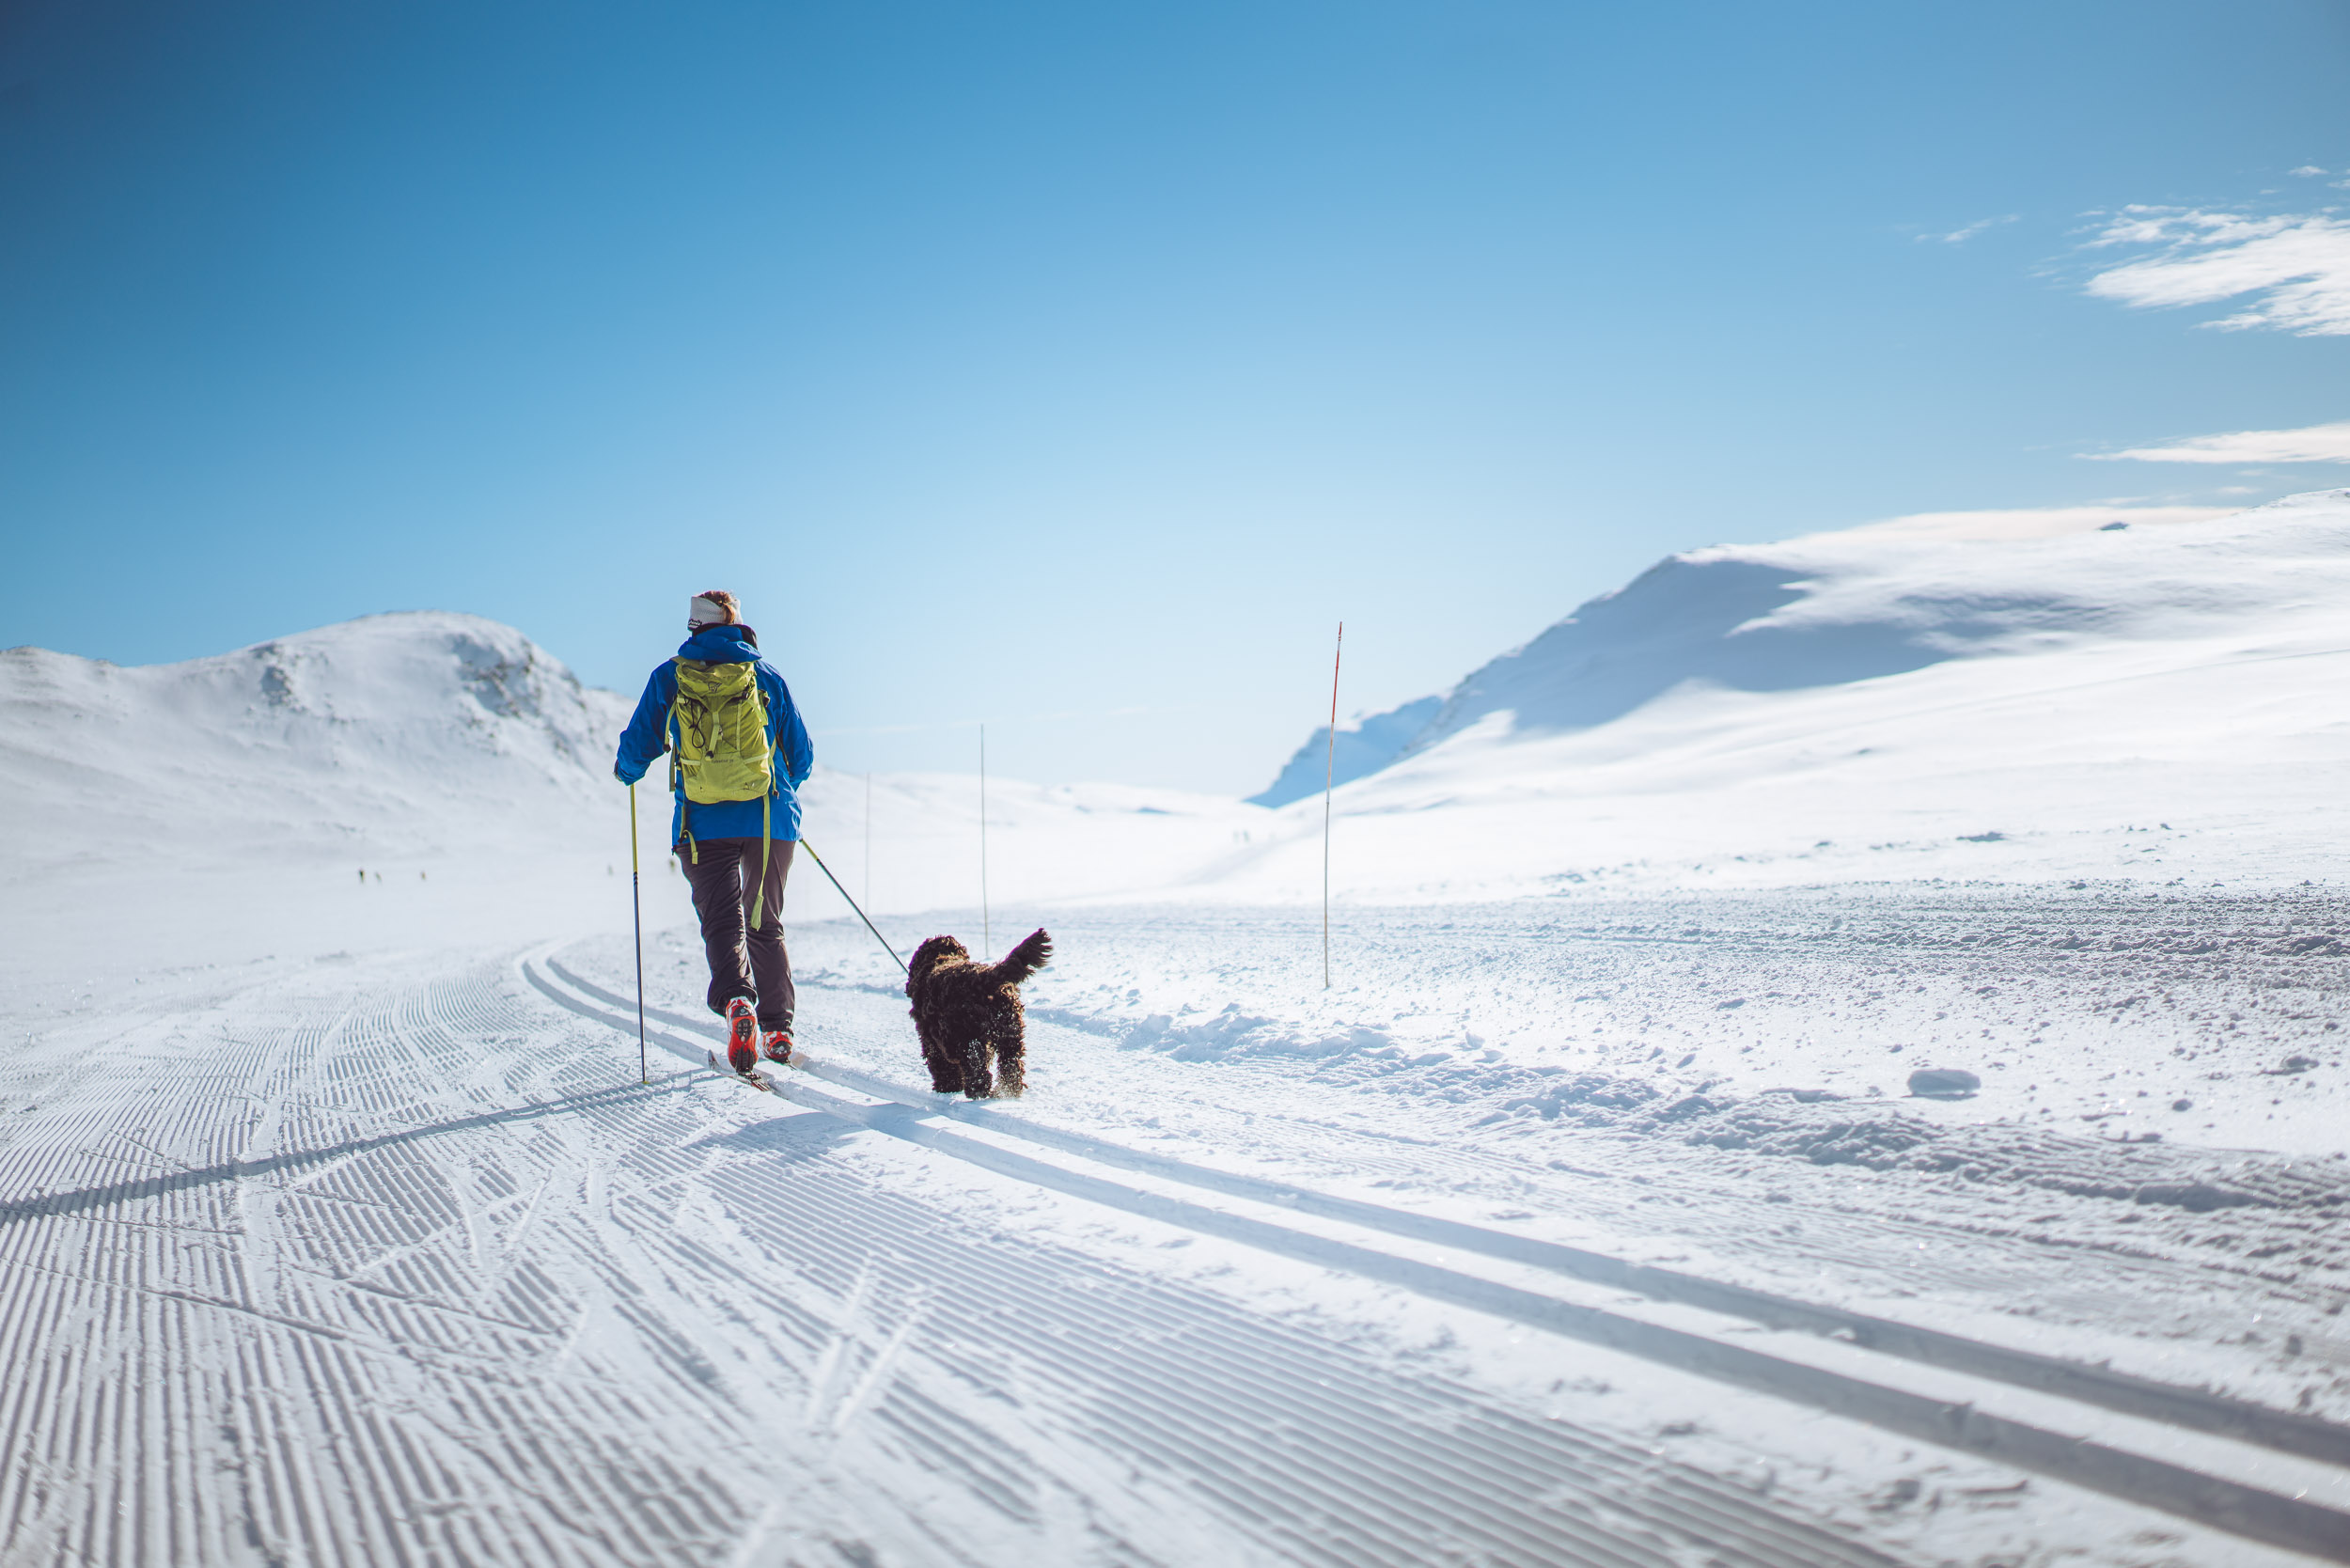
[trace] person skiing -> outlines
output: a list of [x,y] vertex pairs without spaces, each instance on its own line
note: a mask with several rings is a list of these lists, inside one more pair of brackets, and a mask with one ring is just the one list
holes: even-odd
[[780,1063],[791,1060],[795,994],[781,928],[782,894],[801,825],[798,792],[813,767],[810,739],[783,678],[759,654],[756,633],[742,621],[737,598],[725,590],[709,590],[691,599],[687,637],[675,657],[654,669],[619,745],[614,775],[633,786],[664,753],[669,754],[675,804],[670,841],[689,881],[710,971],[707,1006],[728,1020],[728,1066],[746,1075],[761,1054]]

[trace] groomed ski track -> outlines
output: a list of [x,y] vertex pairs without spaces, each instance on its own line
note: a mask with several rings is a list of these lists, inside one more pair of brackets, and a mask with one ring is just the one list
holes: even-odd
[[[655,1051],[650,1085],[621,1081],[620,1019],[592,980],[537,953],[450,970],[421,960],[290,980],[175,1022],[141,1025],[85,1080],[46,1054],[19,1064],[11,1089],[42,1090],[0,1145],[0,1352],[11,1371],[0,1418],[0,1562],[1376,1563],[1835,1566],[1928,1560],[1864,1540],[1790,1496],[1382,1356],[1309,1314],[1284,1313],[1072,1235],[1064,1198],[1024,1195],[1011,1143],[983,1163],[906,1143],[916,1116],[873,1081],[782,1085],[817,1109],[796,1109]],[[1181,1247],[1184,1215],[1164,1199],[1141,1226]],[[1228,1238],[1263,1220],[1222,1210],[1202,1231]],[[2319,1535],[2295,1544],[2324,1551],[2326,1513],[2282,1513]],[[1064,1159],[1060,1192],[1110,1185]],[[1389,1284],[1434,1265],[1397,1250]]]
[[[1403,1288],[2010,1464],[2248,1537],[2338,1560],[2350,1560],[2350,1430],[2218,1396],[1668,1270],[1164,1157],[1002,1113],[1000,1106],[939,1096],[803,1053],[802,1071],[764,1079],[789,1099],[1042,1186]],[[524,970],[550,1000],[625,1032],[627,1001],[549,956]],[[1534,1290],[1356,1244],[1359,1231],[1411,1238],[1445,1251],[1530,1264]],[[1275,1223],[1088,1174],[1086,1166],[1146,1173],[1168,1184],[1243,1198]],[[1694,1312],[1641,1311],[1543,1287],[1543,1272],[1700,1309]],[[943,1117],[1077,1157],[1075,1169],[924,1124]],[[1757,1325],[1827,1337],[1836,1346],[1777,1339],[1760,1353],[1732,1339]],[[1940,1379],[1838,1350],[1843,1344],[1969,1375]],[[648,1037],[690,1060],[693,1040],[655,1026]],[[861,1105],[804,1087],[803,1073],[870,1098]],[[2104,1423],[2119,1445],[2096,1440],[2097,1413],[2109,1411],[2144,1419]],[[1335,1219],[1337,1235],[1298,1231],[1293,1215]],[[654,1007],[656,1024],[690,1029],[699,1021]],[[2183,1434],[2220,1434],[2236,1441],[2175,1443]],[[2317,1459],[2314,1466],[2275,1459],[2283,1453]]]
[[0,1352],[12,1371],[0,1419],[0,1560],[14,1563],[1221,1562],[1860,1565],[1897,1560],[1745,1488],[1608,1436],[1494,1407],[1438,1377],[1403,1376],[1327,1336],[1271,1320],[1205,1289],[1134,1272],[1039,1233],[1010,1239],[828,1155],[852,1129],[659,1058],[650,1085],[617,1084],[608,1032],[550,1034],[544,1002],[503,962],[444,979],[308,987],[267,1021],[223,1013],[137,1030],[129,1067],[59,1086],[6,1146]]

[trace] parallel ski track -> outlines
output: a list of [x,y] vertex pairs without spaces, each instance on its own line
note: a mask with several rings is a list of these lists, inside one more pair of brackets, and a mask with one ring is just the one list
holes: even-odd
[[[2340,1293],[2280,1280],[2222,1259],[2191,1262],[2107,1247],[2093,1250],[2094,1272],[2078,1268],[2083,1249],[2016,1234],[2012,1218],[2003,1226],[1984,1215],[1912,1218],[1875,1208],[1850,1216],[1815,1202],[1805,1207],[1804,1258],[1837,1257],[1884,1285],[1935,1295],[1955,1287],[1996,1301],[2026,1290],[2047,1309],[2065,1309],[2085,1321],[2103,1321],[2117,1293],[2167,1301],[2227,1282],[2323,1309],[2338,1301]],[[1282,1152],[1292,1161],[1324,1164],[1350,1177],[1388,1175],[1424,1184],[1434,1172],[1447,1175],[1455,1190],[1588,1217],[1605,1214],[1629,1231],[1653,1232],[1661,1221],[1656,1209],[1635,1213],[1631,1204],[1680,1206],[1692,1201],[1667,1188],[1651,1188],[1627,1199],[1605,1186],[1564,1187],[1550,1177],[1561,1171],[1619,1185],[1624,1173],[1578,1170],[1560,1163],[1532,1161],[1505,1149],[1438,1137],[1418,1138],[1267,1106],[1251,1110],[1257,1123],[1292,1124],[1310,1134]],[[1734,1193],[1707,1192],[1702,1203],[1709,1216],[1734,1208],[1742,1220],[1709,1231],[1708,1245],[1732,1247],[1780,1231],[1787,1218]],[[901,1013],[895,997],[854,984],[828,987],[836,996]],[[1101,1048],[1104,1039],[1073,1024],[1042,1023],[1031,1013],[1031,1030],[1066,1030],[1065,1038]],[[1784,1268],[1786,1247],[1749,1243],[1758,1268]],[[1955,1231],[1966,1241],[1964,1256],[1954,1261],[1945,1245]],[[1682,1167],[1707,1152],[1676,1147]],[[1904,1237],[1928,1244],[1918,1249],[1885,1245]],[[2051,1270],[2050,1256],[2063,1255],[2069,1266]],[[666,1011],[662,1015],[687,1027],[696,1022]],[[2320,1215],[2306,1222],[2314,1229],[2329,1222]]]
[[[1479,1228],[1202,1168],[1010,1118],[833,1065],[811,1061],[807,1072],[928,1115],[948,1115],[1101,1163],[1424,1241],[1461,1247],[1766,1324],[1848,1338],[1876,1350],[2200,1431],[2217,1432],[2338,1464],[2350,1458],[2350,1433],[2326,1423],[2023,1352]],[[1671,1332],[1657,1333],[1581,1309],[1546,1309],[1537,1298],[1435,1270],[1244,1220],[1136,1195],[1120,1206],[1300,1256],[1366,1273],[1531,1322],[1958,1448],[1966,1449],[2271,1544],[2350,1561],[2350,1519],[2328,1509],[1958,1406],[1942,1409],[1909,1395]],[[782,1090],[797,1100],[1016,1175],[1030,1163],[959,1139],[919,1133],[849,1105],[789,1088]],[[530,975],[534,986],[561,1005],[626,1031],[634,1022]],[[547,970],[578,991],[617,1008],[628,1003],[550,958]],[[1035,1168],[1028,1178],[1120,1203],[1097,1184],[1058,1182],[1049,1168]],[[690,1054],[691,1043],[671,1038],[666,1048]]]
[[[1830,1192],[1814,1191],[1799,1210],[1772,1206],[1734,1184],[1709,1185],[1700,1197],[1686,1191],[1688,1169],[1707,1152],[1675,1146],[1676,1168],[1639,1163],[1639,1150],[1611,1144],[1612,1168],[1603,1173],[1538,1160],[1469,1139],[1411,1137],[1283,1109],[1277,1102],[1250,1106],[1250,1139],[1261,1146],[1277,1142],[1276,1128],[1292,1129],[1279,1152],[1292,1170],[1357,1187],[1389,1182],[1565,1217],[1579,1227],[1646,1238],[1683,1235],[1780,1294],[1831,1289],[1833,1278],[1874,1296],[1971,1300],[1994,1310],[2029,1301],[2038,1330],[2062,1322],[2143,1336],[2155,1366],[2141,1368],[2139,1381],[2164,1382],[2158,1360],[2186,1354],[2180,1330],[2192,1321],[2210,1341],[2226,1341],[2263,1302],[2295,1302],[2316,1326],[2350,1300],[2338,1286],[2256,1277],[2232,1260],[2183,1259],[2110,1245],[2087,1249],[2017,1232],[2014,1211],[1902,1214],[1875,1206],[1845,1214]],[[1152,1121],[1136,1134],[1215,1143],[1216,1117],[1175,1096],[1150,1094]],[[860,984],[827,988],[870,1030],[878,1017],[894,1034],[901,1029],[902,1003]],[[1031,1018],[1032,1038],[1067,1050],[1108,1050],[1101,1037]],[[2310,1452],[2293,1435],[2299,1417],[2258,1427],[2285,1435],[2271,1446]],[[2134,1302],[2159,1312],[2134,1325],[2116,1320],[2117,1309]],[[2275,1224],[2321,1229],[2331,1222],[2321,1213]],[[2269,1442],[2232,1419],[2217,1430]],[[1121,1059],[1120,1072],[1150,1071],[1159,1063]],[[656,1009],[664,1018],[690,1028],[697,1021]],[[1792,1215],[1800,1212],[1801,1240],[1790,1241]],[[2255,1416],[2276,1408],[2236,1400]],[[2321,1421],[2310,1440],[2330,1443]]]
[[[146,1200],[120,1191],[120,1161],[100,1161],[104,1204],[19,1199],[7,1207],[6,1241],[10,1290],[0,1326],[10,1366],[34,1370],[6,1403],[7,1474],[0,1476],[0,1560],[107,1562],[428,1562],[666,1560],[743,1503],[647,1451],[604,1445],[602,1402],[559,1389],[514,1388],[509,1360],[562,1326],[519,1302],[469,1302],[475,1288],[424,1247],[478,1210],[400,1141],[345,1157],[332,1149],[354,1124],[408,1124],[417,1089],[462,1081],[478,1067],[478,1049],[423,1009],[400,1003],[341,1019],[316,1017],[195,1057],[133,1100],[137,1145],[168,1154]],[[123,1105],[92,1096],[78,1137],[46,1146],[53,1155],[124,1132]],[[8,1191],[51,1188],[67,1155],[8,1170]],[[301,1149],[328,1152],[284,1184],[253,1180]],[[417,1366],[451,1376],[429,1398],[402,1373]],[[487,1168],[478,1197],[495,1202],[512,1183]],[[611,1504],[615,1497],[671,1513],[666,1523]],[[489,1484],[493,1469],[527,1497],[520,1503]]]
[[[1324,1193],[1295,1184],[1201,1166],[1052,1126],[979,1103],[949,1099],[843,1064],[811,1058],[798,1064],[813,1076],[879,1098],[1105,1164],[1202,1188],[1553,1270],[1564,1275],[1785,1327],[1834,1336],[1882,1352],[2196,1430],[2216,1433],[2338,1465],[2350,1466],[2350,1429],[2262,1405],[1709,1278],[1592,1251]],[[575,990],[624,1010],[634,1003],[551,958],[547,968]],[[1368,1168],[1426,1171],[1426,1162],[1395,1163],[1385,1139],[1363,1134],[1356,1139]],[[654,1007],[647,1015],[690,1030],[698,1021]]]
[[[0,1161],[0,1350],[12,1371],[0,1410],[0,1561],[450,1564],[727,1562],[755,1544],[760,1522],[816,1509],[819,1450],[788,1451],[782,1434],[824,1398],[832,1441],[855,1440],[874,1476],[830,1516],[900,1510],[887,1560],[1038,1560],[987,1547],[986,1517],[1043,1532],[1101,1464],[1299,1563],[1413,1565],[1436,1560],[1671,1568],[1700,1559],[1738,1568],[1856,1568],[1891,1560],[1741,1488],[1607,1436],[1494,1408],[1440,1380],[1405,1377],[1315,1334],[1266,1322],[1223,1298],[1042,1242],[990,1234],[802,1146],[799,1116],[744,1124],[738,1092],[699,1072],[579,1092],[580,1069],[612,1058],[598,1040],[551,1036],[504,964],[377,995],[360,983],[285,1006],[287,1020],[133,1042],[144,1087],[98,1076],[21,1121]],[[1170,1561],[1114,1515],[1094,1515],[1072,1560]],[[827,1536],[825,1558],[873,1554],[856,1541]],[[878,1326],[846,1339],[861,1301]]]

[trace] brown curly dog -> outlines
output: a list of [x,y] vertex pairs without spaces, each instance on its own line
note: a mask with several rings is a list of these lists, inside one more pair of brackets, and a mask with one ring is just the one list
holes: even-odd
[[[1016,1097],[1024,1092],[1025,1018],[1017,987],[1047,964],[1053,951],[1047,933],[1041,928],[1020,942],[999,964],[974,963],[962,944],[950,935],[936,935],[922,942],[911,962],[905,988],[934,1090],[944,1093],[962,1092],[970,1098]],[[995,1081],[991,1083],[991,1055]]]

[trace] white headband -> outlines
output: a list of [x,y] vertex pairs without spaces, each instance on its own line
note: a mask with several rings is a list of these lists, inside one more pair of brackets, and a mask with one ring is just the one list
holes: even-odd
[[689,608],[689,626],[697,627],[729,623],[728,611],[710,598],[697,595],[691,602]]

